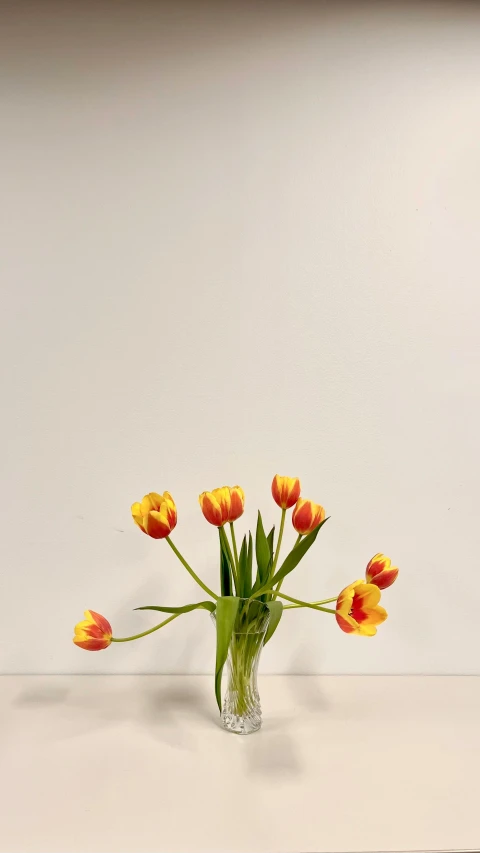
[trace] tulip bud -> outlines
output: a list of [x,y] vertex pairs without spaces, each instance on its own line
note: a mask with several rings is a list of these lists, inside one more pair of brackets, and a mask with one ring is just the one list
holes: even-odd
[[301,488],[299,479],[275,475],[272,482],[272,495],[278,506],[285,510],[290,508],[295,505],[299,497]]
[[175,504],[172,497],[169,492],[164,492],[163,496],[157,493],[150,493],[144,497],[142,501],[134,503],[131,508],[132,516],[134,521],[143,532],[155,539],[160,539],[168,537],[177,524],[177,513]]
[[323,507],[311,501],[300,498],[297,502],[293,511],[292,518],[292,522],[295,529],[300,535],[306,535],[312,532],[325,518],[325,511]]
[[77,646],[86,650],[95,651],[101,650],[106,648],[110,645],[112,636],[112,629],[110,624],[102,615],[88,609],[84,614],[86,619],[75,626],[75,633],[73,641]]
[[398,568],[391,565],[391,560],[383,554],[379,553],[374,556],[369,562],[366,568],[366,582],[374,584],[380,589],[384,589],[392,585],[395,581],[399,572]]

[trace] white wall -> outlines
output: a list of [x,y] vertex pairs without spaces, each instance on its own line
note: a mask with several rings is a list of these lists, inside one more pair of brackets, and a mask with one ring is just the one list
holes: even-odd
[[246,522],[253,523],[258,504],[269,523],[277,517],[268,489],[274,472],[301,476],[305,494],[323,503],[331,517],[314,551],[285,585],[285,591],[303,598],[333,595],[361,574],[370,555],[383,549],[401,566],[400,580],[384,597],[390,618],[373,641],[345,636],[328,615],[289,612],[264,657],[263,671],[398,673],[479,673],[480,580],[478,549],[480,392],[479,388],[480,6],[475,3],[332,3],[104,3],[13,4],[2,12],[2,317],[2,461],[0,670],[4,672],[198,672],[212,669],[215,635],[205,612],[187,615],[156,636],[93,656],[72,646],[72,627],[87,606],[108,615],[118,636],[149,627],[156,617],[129,612],[137,605],[197,601],[198,591],[164,543],[152,541],[134,529],[128,506],[150,489],[172,491],[180,511],[175,540],[211,585],[217,583],[216,532],[202,519],[196,497],[201,490],[239,481],[247,492]]

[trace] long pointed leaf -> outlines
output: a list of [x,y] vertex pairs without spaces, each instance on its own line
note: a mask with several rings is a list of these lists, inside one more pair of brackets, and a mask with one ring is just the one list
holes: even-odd
[[215,694],[220,713],[222,709],[221,698],[221,680],[223,668],[228,654],[228,650],[239,605],[239,597],[228,596],[219,598],[216,603],[216,627],[217,637],[216,656],[215,679]]
[[265,533],[262,518],[259,510],[257,521],[255,543],[256,556],[258,571],[258,575],[261,586],[267,580],[270,562],[271,560],[271,553],[269,543]]
[[252,576],[253,554],[253,548],[252,535],[249,531],[249,537],[248,542],[246,563],[245,574],[243,586],[243,597],[247,597],[251,595],[252,589]]
[[192,604],[186,605],[179,607],[151,606],[143,606],[134,609],[136,610],[149,610],[177,614],[186,613],[196,609],[205,609],[211,612],[215,611],[216,605],[214,601],[205,601],[199,602]]
[[[256,579],[252,590],[252,594],[262,587],[266,585],[273,560],[274,540],[274,535],[275,527],[274,525],[266,538],[260,512],[257,522],[256,540],[257,568]],[[268,555],[267,566],[265,570],[265,550],[261,540],[265,537],[268,549]],[[266,595],[261,595],[259,599],[264,602],[268,599],[268,594]],[[261,528],[259,531],[259,522]]]
[[245,581],[247,570],[247,540],[246,536],[244,536],[241,547],[239,557],[239,569],[238,574],[239,588],[238,592],[240,597],[247,597],[245,593]]
[[224,543],[223,537],[222,536],[223,528],[219,528],[220,552],[220,570],[221,592],[221,596],[230,596],[232,593],[232,574],[229,555]]
[[281,619],[283,611],[283,605],[281,601],[275,600],[274,601],[266,602],[266,606],[270,609],[270,618],[266,634],[264,640],[264,645],[271,639]]
[[326,518],[318,525],[316,529],[302,539],[299,544],[294,547],[281,566],[269,583],[273,586],[281,580],[295,568],[306,553],[313,544],[320,530],[328,518]]
[[271,560],[273,560],[274,552],[274,544],[275,524],[270,531],[267,537],[268,545],[269,543],[270,554]]

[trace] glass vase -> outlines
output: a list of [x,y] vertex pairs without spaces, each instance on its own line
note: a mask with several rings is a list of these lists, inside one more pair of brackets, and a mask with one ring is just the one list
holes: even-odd
[[[264,603],[254,599],[240,599],[239,607],[230,643],[226,665],[227,677],[227,686],[221,716],[222,725],[227,730],[233,733],[245,735],[253,733],[261,727],[262,721],[260,699],[257,683],[258,666],[270,615],[269,610]],[[211,616],[215,623],[215,612]]]

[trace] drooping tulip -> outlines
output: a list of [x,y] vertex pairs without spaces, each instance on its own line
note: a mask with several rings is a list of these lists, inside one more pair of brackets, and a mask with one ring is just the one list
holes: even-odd
[[383,589],[387,588],[393,584],[397,578],[399,572],[398,568],[391,565],[391,560],[382,553],[378,553],[370,560],[366,568],[366,579],[367,583],[375,584],[379,589]]
[[112,636],[112,629],[110,624],[106,618],[92,610],[88,610],[84,612],[85,619],[75,626],[73,642],[81,648],[91,651],[96,651],[104,649],[110,645]]
[[378,587],[374,584],[366,583],[362,580],[357,580],[342,591],[337,599],[336,612],[336,619],[339,626],[344,632],[366,636],[374,636],[377,631],[376,626],[384,622],[387,617],[387,612],[379,604],[381,593]]

